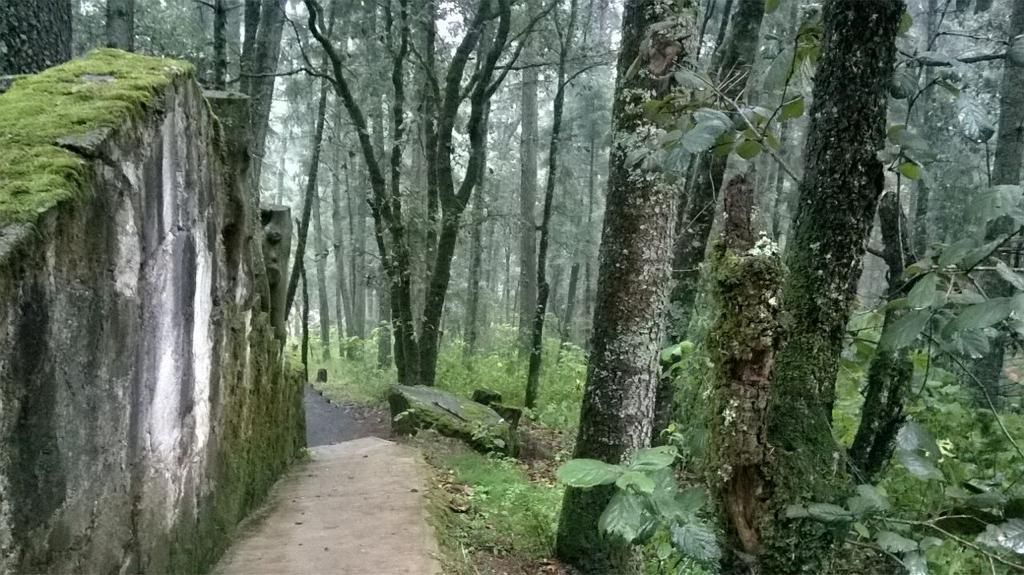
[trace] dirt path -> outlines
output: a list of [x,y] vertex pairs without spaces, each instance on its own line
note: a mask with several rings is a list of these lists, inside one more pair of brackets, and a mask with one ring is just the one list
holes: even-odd
[[434,533],[427,521],[425,493],[427,470],[414,449],[375,437],[367,437],[338,444],[310,448],[311,460],[298,465],[276,487],[265,510],[254,519],[214,571],[214,575],[437,575],[441,573]]
[[390,433],[387,411],[351,406],[340,406],[330,402],[311,386],[306,385],[304,401],[306,416],[306,431],[307,443],[309,447],[334,444],[365,437],[373,437],[388,438]]

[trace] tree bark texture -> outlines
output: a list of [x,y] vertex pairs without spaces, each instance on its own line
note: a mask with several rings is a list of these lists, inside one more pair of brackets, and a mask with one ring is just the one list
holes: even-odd
[[228,27],[228,13],[227,0],[214,0],[213,45],[213,73],[212,88],[221,90],[225,89],[228,67],[227,41]]
[[743,552],[738,554],[726,553],[723,557],[723,573],[748,573],[750,566],[745,558],[754,558],[761,553],[760,523],[766,510],[765,499],[771,479],[766,474],[771,451],[767,438],[768,407],[776,353],[782,340],[782,299],[783,269],[776,244],[766,239],[756,241],[752,223],[755,201],[754,185],[745,174],[732,177],[724,191],[725,218],[723,237],[713,250],[710,269],[718,315],[709,333],[708,354],[716,369],[713,376],[714,404],[712,427],[713,475],[724,516],[729,547]]
[[331,324],[330,299],[327,284],[327,260],[329,253],[324,234],[319,193],[314,191],[312,206],[312,213],[314,240],[314,258],[317,277],[318,303],[318,309],[320,332],[320,343],[322,347],[322,356],[324,360],[331,359],[330,342],[330,328]]
[[70,0],[12,0],[0,4],[0,75],[14,75],[35,73],[69,60],[72,49],[72,9]]
[[[657,129],[644,114],[645,104],[673,86],[670,79],[678,63],[693,53],[692,47],[679,43],[695,41],[695,1],[676,2],[670,10],[656,0],[628,0],[625,5],[622,28],[622,46],[618,60],[618,77],[613,108],[613,125],[608,194],[599,257],[598,283],[594,313],[592,347],[574,456],[617,463],[632,452],[650,444],[659,371],[658,354],[662,341],[670,275],[674,188],[661,175],[625,161],[639,146],[655,150]],[[638,566],[627,545],[598,533],[597,522],[614,492],[614,485],[585,490],[570,488],[565,493],[556,542],[556,555],[587,573],[614,573],[622,575],[637,572]],[[640,49],[649,42],[658,49]]]
[[821,59],[816,73],[805,169],[791,243],[785,259],[789,271],[784,290],[788,335],[778,355],[769,423],[769,440],[774,447],[772,519],[763,528],[767,541],[762,563],[764,575],[825,572],[837,541],[831,528],[810,519],[785,519],[784,506],[800,501],[828,501],[842,495],[847,483],[830,429],[837,369],[863,255],[878,200],[884,186],[883,168],[876,155],[885,143],[886,97],[895,59],[895,38],[904,7],[902,0],[829,0],[823,7],[824,34]]
[[286,0],[263,0],[254,48],[255,52],[252,64],[253,73],[259,76],[250,79],[247,94],[251,99],[252,154],[255,160],[250,171],[252,191],[258,197],[270,115],[277,69],[280,53],[281,41],[285,17]]
[[[538,295],[537,274],[537,237],[536,208],[538,185],[538,68],[532,67],[522,71],[521,114],[519,219],[519,267],[520,271],[518,295],[520,350],[521,354],[528,354],[531,348],[531,336]],[[527,39],[531,47],[535,40]]]

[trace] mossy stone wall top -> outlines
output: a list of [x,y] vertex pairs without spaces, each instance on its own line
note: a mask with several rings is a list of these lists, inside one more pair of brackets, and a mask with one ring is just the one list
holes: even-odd
[[189,64],[169,59],[149,57],[111,49],[99,49],[82,58],[31,76],[18,79],[8,91],[0,95],[0,225],[31,222],[51,208],[88,190],[89,168],[82,157],[58,142],[87,135],[103,129],[116,129],[140,118],[159,93],[176,79],[194,75],[193,68]]

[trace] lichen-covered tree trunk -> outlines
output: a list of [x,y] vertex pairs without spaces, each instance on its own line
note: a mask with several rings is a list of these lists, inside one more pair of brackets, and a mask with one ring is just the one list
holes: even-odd
[[768,407],[776,353],[782,338],[781,320],[783,269],[776,245],[765,236],[755,241],[752,223],[755,201],[754,186],[744,174],[732,178],[724,190],[725,221],[722,240],[714,246],[711,262],[711,275],[718,316],[709,333],[708,353],[715,366],[713,380],[712,451],[714,455],[711,475],[716,486],[730,547],[741,552],[723,554],[722,573],[747,573],[761,551],[760,527],[766,508],[764,498],[771,480],[767,475],[771,447],[767,440]]
[[[661,175],[626,160],[639,150],[656,148],[658,129],[645,114],[645,104],[674,88],[670,79],[679,61],[694,53],[688,43],[695,40],[695,1],[668,3],[658,0],[630,0],[625,4],[613,116],[612,148],[594,316],[591,353],[574,456],[617,463],[630,453],[650,443],[659,371],[658,352],[662,342],[670,275],[674,187]],[[599,534],[596,523],[615,490],[614,485],[585,490],[569,488],[565,494],[556,543],[557,556],[589,573],[614,573],[622,575],[637,572],[638,567],[627,544]]]
[[212,88],[220,90],[225,89],[228,66],[227,44],[228,24],[228,14],[229,10],[225,0],[214,0],[213,43],[213,71]]
[[[708,151],[697,157],[694,163],[693,176],[680,191],[680,196],[677,200],[677,216],[672,264],[673,283],[668,310],[668,339],[673,344],[685,339],[700,279],[700,265],[704,260],[712,225],[714,221],[718,195],[728,162],[728,156]],[[730,100],[738,100],[742,95],[749,82],[734,79],[749,74],[755,58],[765,7],[765,0],[740,0],[732,20],[732,26],[724,44],[719,46],[712,66],[719,82],[726,86],[723,92]],[[674,379],[666,376],[659,386],[654,431],[656,435],[669,425],[673,411]],[[727,6],[723,15],[722,31],[730,20]]]
[[[881,471],[892,455],[897,434],[904,421],[903,411],[913,374],[913,366],[907,347],[896,350],[879,348],[872,359],[868,370],[864,404],[861,410],[861,420],[850,451],[850,458],[860,471],[864,480],[870,480]],[[891,301],[906,294],[910,287],[903,279],[904,268],[915,259],[910,247],[906,221],[896,193],[886,193],[880,201],[878,212],[883,242],[883,256],[888,268],[886,276],[889,285],[887,300]],[[882,329],[884,335],[907,310],[897,306],[886,311]]]
[[108,47],[129,51],[134,51],[134,10],[135,0],[106,0],[106,19],[105,23],[106,43]]
[[[1000,94],[1000,112],[996,147],[993,159],[991,180],[993,185],[1015,185],[1021,183],[1022,162],[1024,162],[1024,65],[1009,57],[1004,60],[1004,70]],[[987,388],[989,397],[999,398],[999,386],[1002,375],[1006,343],[1005,338],[997,338],[993,343],[991,352],[975,364],[977,379]],[[1013,0],[1009,39],[1024,35],[1024,0]],[[1013,295],[1013,289],[1008,283],[997,277],[986,277],[984,282],[986,294],[990,297],[1003,297]],[[1005,217],[992,222],[986,231],[987,239],[991,240],[1014,231],[1015,224],[1011,218]]]
[[877,156],[885,141],[886,96],[895,60],[895,38],[904,7],[902,0],[829,0],[823,7],[824,32],[821,61],[816,72],[810,130],[807,143],[805,176],[800,188],[800,200],[786,262],[789,272],[784,289],[788,334],[777,358],[769,422],[769,442],[773,445],[771,515],[763,527],[766,549],[761,561],[764,574],[823,573],[837,541],[832,529],[811,519],[786,519],[784,506],[800,501],[828,501],[840,495],[847,481],[830,429],[838,363],[866,241],[884,183],[883,168]]
[[72,13],[70,0],[13,0],[0,3],[0,75],[32,74],[70,59],[72,47]]

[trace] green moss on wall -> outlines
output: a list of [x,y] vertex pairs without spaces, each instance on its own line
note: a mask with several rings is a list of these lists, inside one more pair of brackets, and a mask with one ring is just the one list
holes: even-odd
[[57,144],[58,139],[84,135],[97,129],[117,127],[140,117],[159,92],[176,78],[194,74],[190,64],[167,59],[142,56],[111,49],[100,49],[82,58],[16,81],[9,91],[0,96],[0,225],[16,222],[32,222],[40,214],[88,189],[88,167],[81,157]]

